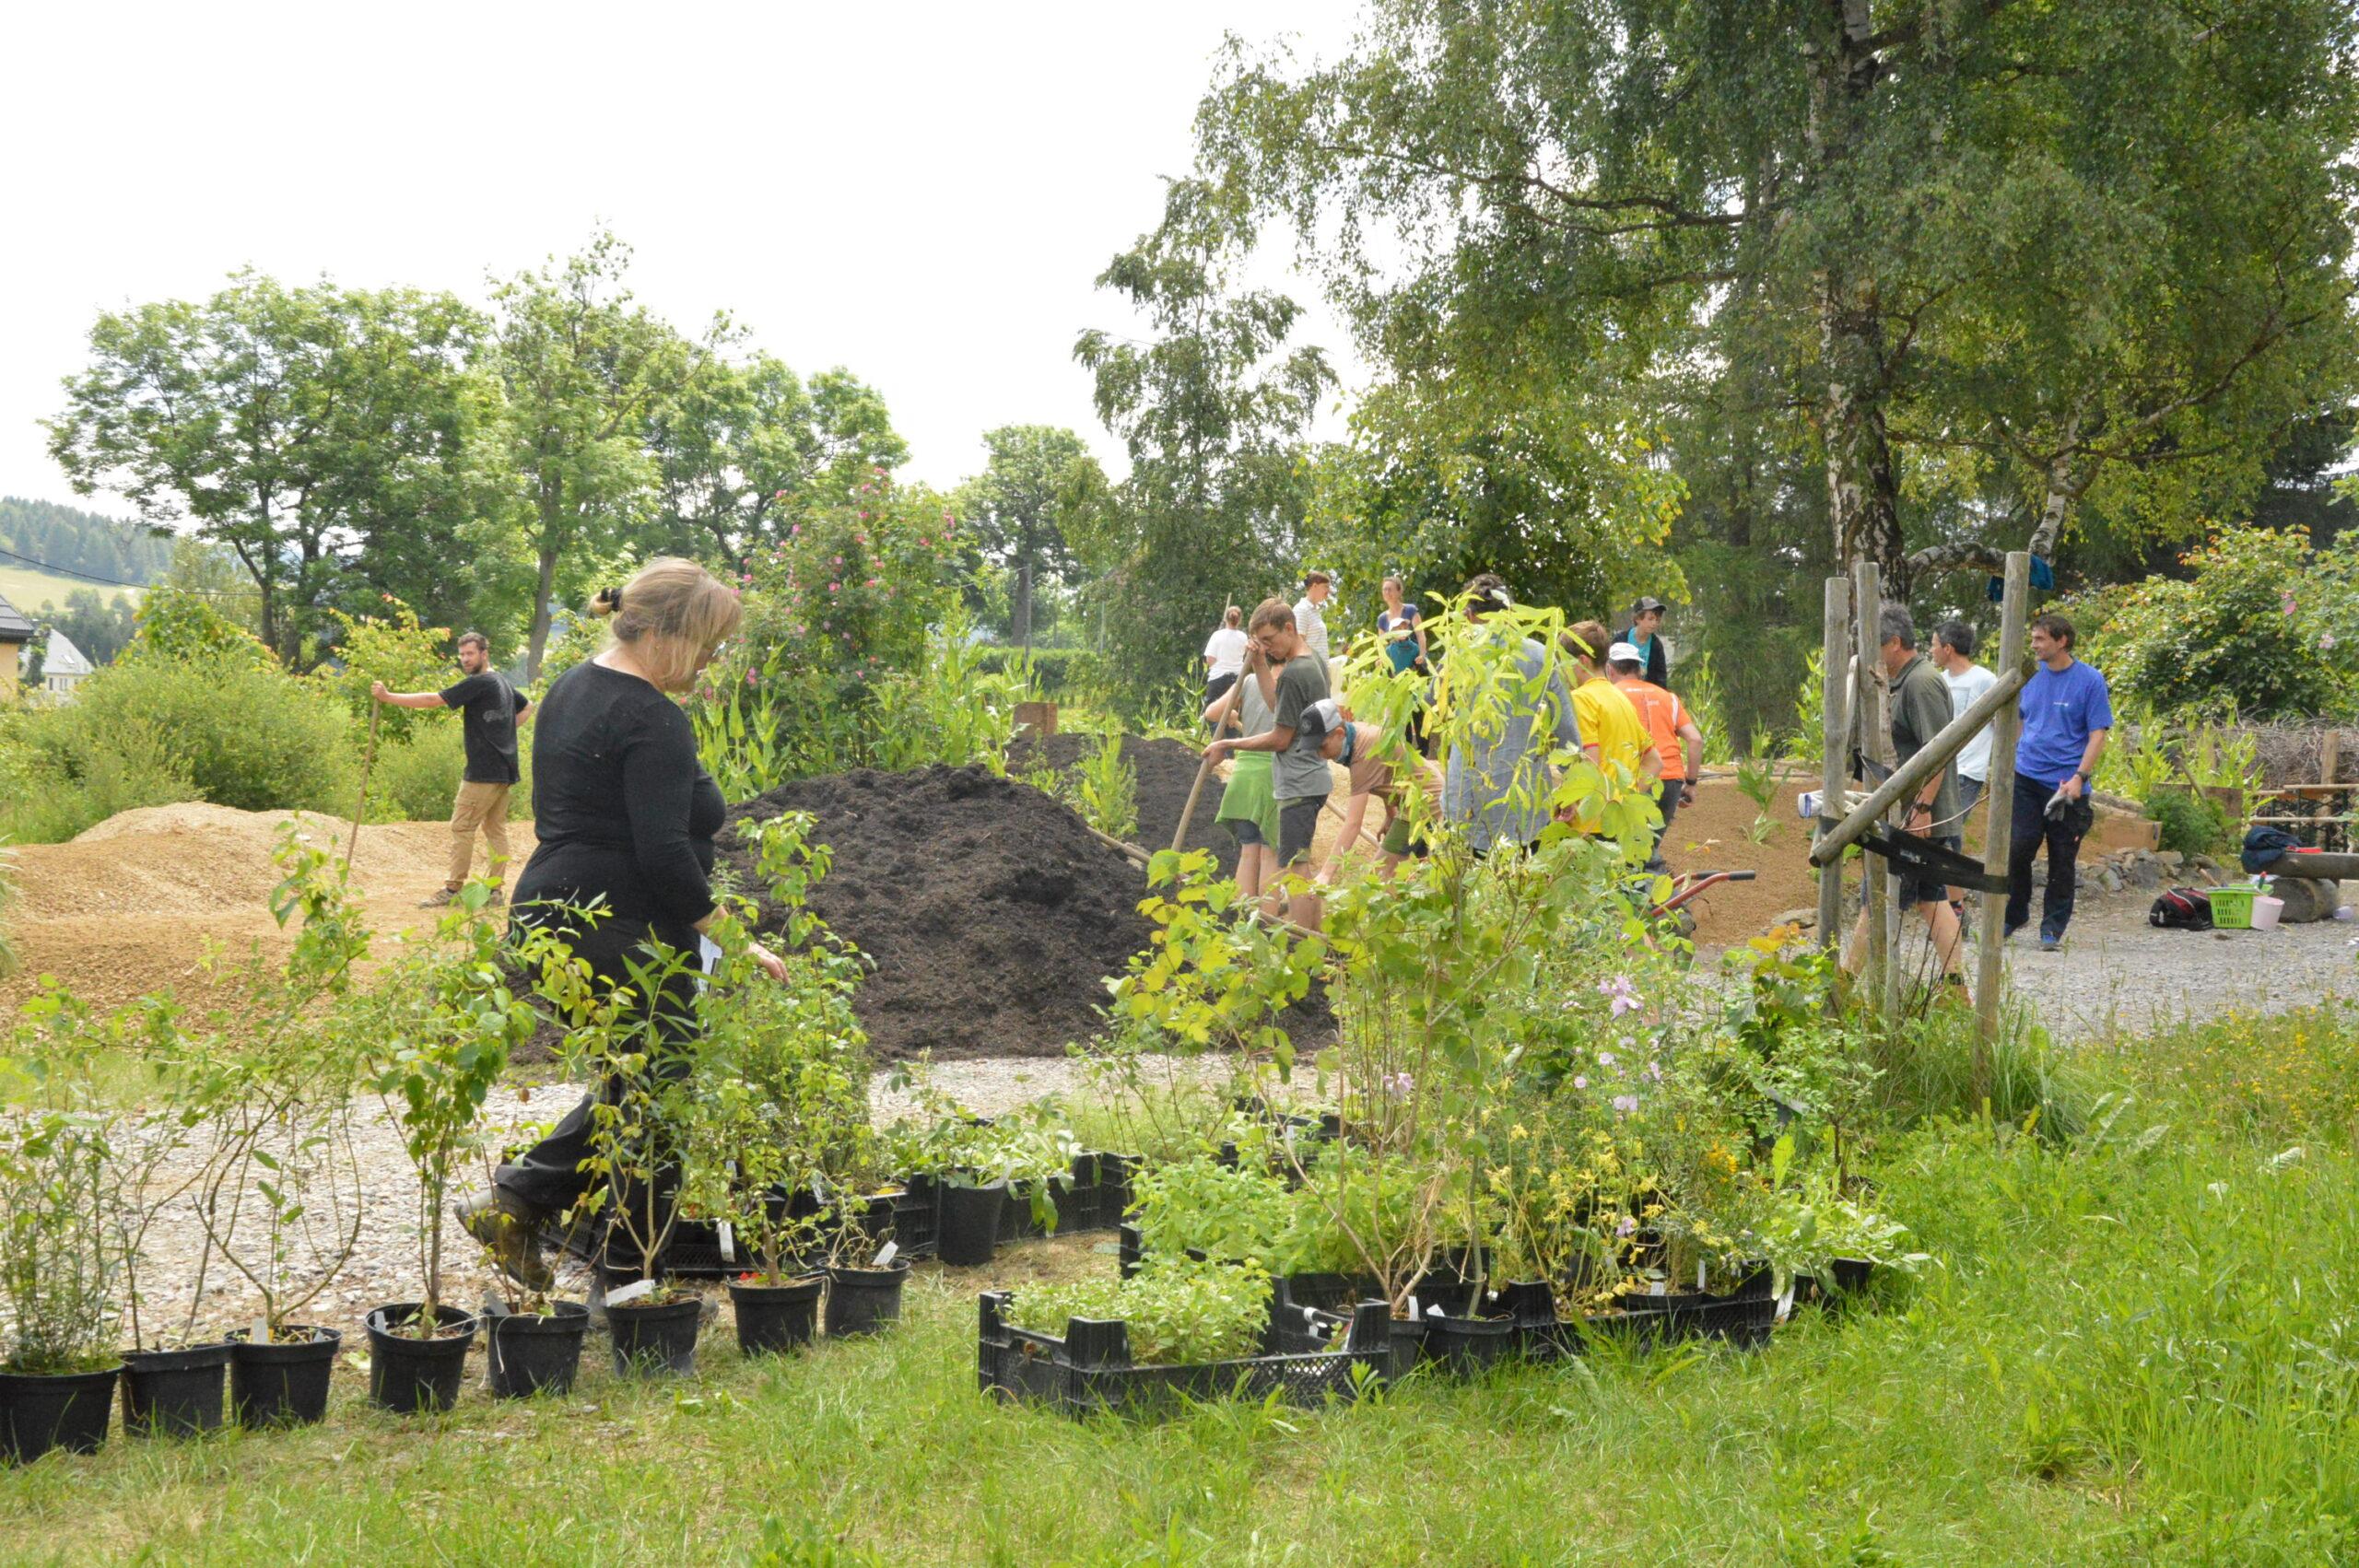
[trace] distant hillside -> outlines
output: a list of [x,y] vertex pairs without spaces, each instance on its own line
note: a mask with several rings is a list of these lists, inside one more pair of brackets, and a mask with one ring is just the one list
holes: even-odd
[[103,586],[88,579],[141,586],[158,579],[170,568],[172,542],[170,536],[154,534],[142,524],[111,519],[55,503],[0,496],[0,547],[12,555],[0,556],[0,567],[48,571],[91,587]]

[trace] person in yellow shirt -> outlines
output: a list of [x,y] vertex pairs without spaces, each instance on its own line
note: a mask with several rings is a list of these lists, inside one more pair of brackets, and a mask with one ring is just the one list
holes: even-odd
[[[1636,785],[1652,794],[1661,771],[1661,760],[1651,733],[1632,700],[1607,677],[1604,655],[1609,645],[1607,630],[1599,622],[1588,621],[1574,625],[1562,635],[1561,645],[1575,661],[1578,681],[1572,698],[1585,755],[1602,769],[1616,790]],[[1599,816],[1594,807],[1581,811],[1576,824],[1588,833],[1596,831]]]

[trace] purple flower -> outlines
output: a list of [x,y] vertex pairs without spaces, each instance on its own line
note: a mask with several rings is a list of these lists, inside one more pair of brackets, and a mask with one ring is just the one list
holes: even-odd
[[1573,1086],[1578,1090],[1585,1090],[1589,1085],[1589,1079],[1584,1075],[1577,1075],[1572,1079]]
[[1597,1060],[1601,1066],[1611,1067],[1616,1065],[1617,1059],[1614,1054],[1609,1051],[1600,1051],[1597,1055]]
[[2332,632],[2329,631],[2320,633],[2318,643],[2318,649],[2322,651],[2332,649],[2337,644],[2337,639]]
[[1637,1222],[1633,1216],[1625,1215],[1618,1222],[1615,1231],[1617,1237],[1626,1238],[1634,1235],[1638,1227]]
[[1639,1102],[1636,1094],[1623,1094],[1613,1097],[1612,1106],[1618,1112],[1625,1115],[1634,1114],[1639,1109]]
[[1651,1081],[1659,1082],[1662,1080],[1663,1074],[1659,1061],[1650,1061],[1648,1070],[1648,1076]]
[[1632,995],[1617,995],[1613,1000],[1610,1007],[1611,1016],[1618,1018],[1626,1012],[1639,1010],[1643,1004],[1639,998]]

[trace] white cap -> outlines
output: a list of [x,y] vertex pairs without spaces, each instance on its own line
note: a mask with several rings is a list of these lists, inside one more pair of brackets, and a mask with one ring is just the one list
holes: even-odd
[[1606,658],[1608,662],[1629,661],[1644,664],[1645,659],[1634,644],[1626,642],[1615,642],[1608,649]]

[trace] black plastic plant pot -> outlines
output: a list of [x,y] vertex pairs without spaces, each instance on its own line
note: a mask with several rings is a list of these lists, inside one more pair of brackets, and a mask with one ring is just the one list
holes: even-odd
[[586,1307],[580,1303],[553,1302],[547,1315],[511,1314],[487,1317],[484,1328],[487,1356],[487,1386],[494,1398],[527,1398],[545,1392],[561,1395],[571,1390],[579,1369],[582,1343],[589,1321]]
[[251,1429],[319,1422],[326,1413],[334,1363],[341,1343],[341,1331],[311,1325],[282,1324],[280,1333],[299,1333],[306,1337],[297,1342],[252,1343],[243,1329],[231,1332],[230,1387],[232,1417],[241,1427]]
[[223,1423],[227,1374],[231,1356],[231,1345],[226,1341],[176,1350],[125,1352],[122,1384],[125,1430],[160,1436],[188,1436],[218,1429]]
[[693,1295],[663,1305],[609,1305],[606,1309],[616,1370],[620,1375],[693,1375],[702,1305],[700,1299]]
[[727,1287],[733,1304],[736,1335],[741,1352],[748,1356],[788,1352],[807,1345],[815,1337],[818,1309],[825,1281],[822,1275],[775,1285],[751,1281],[731,1281]]
[[1426,1359],[1429,1320],[1393,1318],[1389,1325],[1390,1376],[1395,1379],[1405,1377]]
[[119,1364],[96,1371],[51,1375],[0,1373],[0,1457],[27,1464],[54,1449],[88,1455],[102,1446],[109,1430],[117,1379],[122,1369]]
[[829,1338],[844,1338],[881,1332],[899,1319],[903,1286],[910,1266],[905,1259],[897,1258],[886,1269],[830,1266],[827,1270],[829,1284],[825,1305],[825,1331]]
[[438,1334],[420,1338],[408,1329],[421,1310],[417,1303],[394,1303],[372,1310],[364,1320],[370,1347],[370,1399],[380,1408],[404,1414],[447,1411],[455,1405],[464,1375],[464,1363],[477,1327],[477,1317],[452,1305],[437,1306]]
[[936,1253],[942,1264],[957,1267],[975,1267],[991,1263],[995,1256],[1009,1189],[1007,1181],[1003,1179],[979,1186],[945,1182],[939,1192],[940,1213]]
[[1425,1319],[1425,1358],[1457,1375],[1470,1375],[1508,1357],[1515,1343],[1516,1322],[1513,1316],[1473,1317],[1430,1315]]

